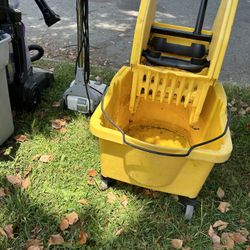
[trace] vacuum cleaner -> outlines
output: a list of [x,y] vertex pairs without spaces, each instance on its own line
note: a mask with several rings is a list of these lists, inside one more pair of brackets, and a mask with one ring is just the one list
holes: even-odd
[[84,114],[92,114],[100,102],[105,91],[108,86],[98,81],[90,81],[89,77],[90,75],[89,49],[89,34],[88,11],[89,13],[88,4],[88,0],[76,0],[77,26],[77,30],[78,54],[76,62],[75,72],[76,76],[74,81],[70,85],[70,86],[65,92],[63,96],[63,101],[64,107],[74,111],[80,112]]
[[[26,46],[25,37],[25,27],[22,21],[22,13],[18,10],[10,6],[9,0],[0,0],[0,30],[11,35],[12,40],[10,47],[10,62],[6,69],[11,103],[13,108],[21,109],[25,108],[32,111],[40,103],[42,90],[51,84],[54,78],[52,73],[38,68],[33,68],[31,62],[38,60],[43,56],[44,52],[43,48],[37,45]],[[54,11],[50,9],[45,0],[34,0],[43,14],[45,22],[49,27],[60,20],[60,18]],[[36,50],[37,52],[34,56],[30,57],[29,50]]]

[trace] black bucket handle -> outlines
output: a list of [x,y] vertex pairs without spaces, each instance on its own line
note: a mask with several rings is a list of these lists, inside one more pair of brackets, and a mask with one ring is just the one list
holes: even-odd
[[209,140],[205,141],[201,143],[196,144],[190,147],[187,152],[183,154],[165,153],[145,148],[139,146],[129,142],[126,140],[126,136],[127,136],[123,130],[113,121],[104,109],[104,100],[106,93],[105,93],[101,102],[101,110],[106,120],[122,134],[123,142],[125,144],[129,146],[139,150],[145,152],[162,156],[173,157],[188,157],[195,148],[203,146],[211,143],[225,136],[229,128],[231,119],[231,108],[229,104],[227,106],[227,120],[225,128],[223,132],[219,135]]

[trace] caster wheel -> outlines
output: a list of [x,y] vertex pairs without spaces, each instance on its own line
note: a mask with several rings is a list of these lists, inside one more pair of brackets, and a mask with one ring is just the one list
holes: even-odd
[[194,212],[194,206],[190,205],[187,205],[185,211],[185,215],[184,216],[185,220],[191,221],[190,220],[192,219]]
[[27,104],[27,110],[30,111],[34,111],[40,103],[41,101],[41,95],[40,90],[36,87],[31,90],[29,98]]
[[194,214],[196,203],[196,199],[191,199],[187,197],[180,196],[180,201],[184,207],[184,219],[190,221],[192,218]]
[[101,182],[99,186],[102,191],[104,191],[108,189],[111,185],[112,181],[110,178],[108,178],[101,176]]

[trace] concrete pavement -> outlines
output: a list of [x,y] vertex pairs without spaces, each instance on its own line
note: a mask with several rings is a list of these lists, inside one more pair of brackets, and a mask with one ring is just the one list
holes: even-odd
[[[108,65],[118,68],[125,63],[129,62],[132,40],[137,13],[139,6],[139,0],[89,0],[90,4],[90,29],[91,59],[93,64]],[[76,28],[75,1],[61,0],[47,0],[48,4],[61,16],[62,21],[51,28],[47,28],[43,21],[42,16],[34,1],[35,0],[23,0],[21,6],[23,13],[23,18],[28,30],[28,37],[30,42],[36,42],[44,46],[47,51],[47,56],[58,59],[67,57],[72,60],[75,60]],[[242,84],[250,85],[250,76],[249,72],[250,66],[250,15],[250,0],[240,0],[236,19],[221,76],[222,81],[230,81]],[[158,20],[169,23],[184,25],[193,27],[194,26],[199,6],[196,4],[200,2],[196,0],[158,0],[158,9],[157,16]],[[209,2],[205,23],[205,28],[210,28],[220,0],[214,0]]]

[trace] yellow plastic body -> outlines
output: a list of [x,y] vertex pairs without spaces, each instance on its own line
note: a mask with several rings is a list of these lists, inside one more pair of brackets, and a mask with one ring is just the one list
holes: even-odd
[[[157,0],[143,0],[141,4],[137,20],[130,63],[133,71],[135,72],[131,91],[130,112],[136,112],[137,106],[141,98],[148,99],[155,101],[172,103],[176,105],[181,105],[189,109],[190,115],[189,123],[192,125],[197,124],[209,87],[215,84],[218,79],[221,69],[229,40],[234,19],[238,4],[238,0],[221,0],[219,8],[211,30],[203,30],[202,34],[212,35],[212,41],[208,42],[172,36],[151,33],[151,26],[191,32],[195,31],[192,28],[155,22],[155,15]],[[155,67],[144,66],[146,61],[142,56],[142,52],[150,47],[148,41],[154,37],[158,37],[165,38],[170,43],[189,46],[193,43],[201,44],[205,45],[208,52],[207,59],[210,63],[209,67],[202,70],[199,74],[173,68]],[[190,59],[190,58],[177,55],[173,55],[181,59]],[[173,56],[172,54],[165,54],[168,56]]]
[[[202,109],[199,120],[195,127],[189,125],[190,114],[184,106],[166,102],[153,101],[144,98],[139,102],[135,113],[130,112],[130,99],[133,80],[135,72],[129,67],[123,67],[116,75],[113,79],[104,100],[104,110],[117,125],[127,133],[133,135],[131,131],[135,128],[139,136],[125,136],[128,142],[147,149],[165,153],[170,153],[181,154],[186,153],[190,146],[213,138],[221,134],[225,127],[227,120],[226,97],[222,86],[218,81],[208,89],[207,96]],[[104,116],[100,105],[93,115],[90,122],[90,129],[93,134],[99,138],[100,142],[101,170],[103,176],[122,181],[131,184],[160,191],[193,198],[197,196],[211,170],[215,163],[220,163],[226,161],[230,156],[232,149],[232,144],[229,130],[224,137],[210,144],[193,150],[191,154],[187,157],[172,157],[162,156],[145,152],[124,144],[121,132],[114,128]],[[149,133],[142,133],[144,127],[149,128]],[[153,134],[160,129],[165,133]],[[182,137],[186,141],[183,143]]]

